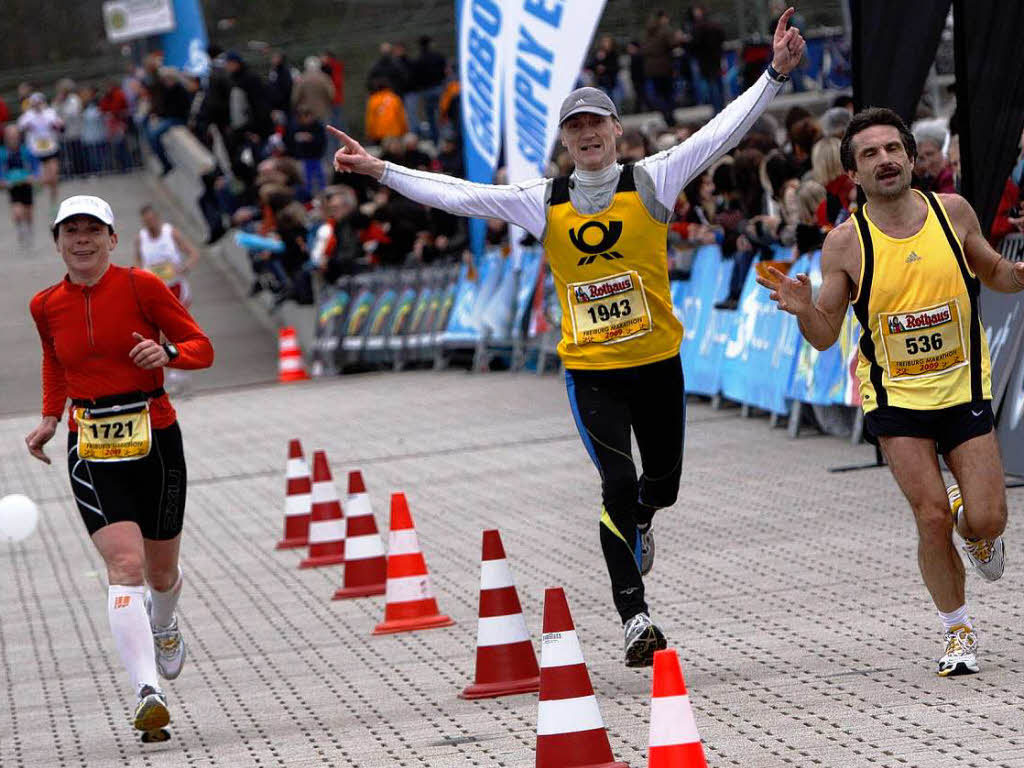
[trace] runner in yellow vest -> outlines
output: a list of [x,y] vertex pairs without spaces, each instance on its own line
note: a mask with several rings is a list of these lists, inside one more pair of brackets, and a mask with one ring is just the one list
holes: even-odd
[[[815,299],[807,274],[790,278],[771,268],[771,279],[757,277],[781,308],[797,316],[802,335],[821,351],[835,343],[851,300],[862,328],[858,372],[868,439],[879,444],[898,484],[912,507],[919,533],[918,557],[921,573],[945,626],[944,651],[938,663],[939,676],[977,673],[977,635],[967,614],[964,567],[952,543],[955,531],[970,562],[984,578],[993,582],[1002,576],[1007,508],[1002,462],[993,427],[989,351],[979,309],[979,284],[1007,294],[1024,290],[1024,263],[1011,264],[989,246],[971,206],[960,195],[923,193],[911,189],[911,175],[916,153],[915,139],[898,115],[887,109],[872,108],[855,115],[840,148],[844,166],[868,200],[852,218],[829,233],[822,250],[822,285]],[[942,453],[957,483],[945,487],[937,456]]]
[[[804,42],[797,29],[787,29],[792,7],[781,18],[774,36],[774,62],[757,82],[685,143],[633,164],[616,163],[616,138],[623,133],[614,103],[597,88],[579,88],[566,98],[559,113],[560,139],[576,165],[571,176],[501,186],[471,183],[446,176],[408,169],[374,158],[345,133],[330,128],[343,144],[334,161],[338,171],[368,174],[412,200],[460,215],[502,219],[526,229],[544,245],[562,308],[562,337],[558,350],[565,366],[567,391],[577,427],[602,480],[601,543],[612,584],[613,600],[624,625],[626,666],[650,666],[655,650],[666,647],[665,635],[649,618],[642,577],[653,566],[654,544],[651,523],[655,511],[675,503],[681,474],[685,410],[685,394],[679,353],[683,327],[673,315],[667,269],[667,225],[682,188],[738,142],[768,105],[803,55]],[[632,458],[631,433],[635,435],[643,466],[639,481]]]

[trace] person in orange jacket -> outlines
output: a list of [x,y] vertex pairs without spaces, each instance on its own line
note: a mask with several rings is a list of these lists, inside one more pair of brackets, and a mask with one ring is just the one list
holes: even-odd
[[367,102],[365,124],[367,137],[370,142],[378,143],[385,138],[394,137],[399,137],[408,132],[407,120],[402,99],[385,81],[378,79],[371,86],[371,93]]

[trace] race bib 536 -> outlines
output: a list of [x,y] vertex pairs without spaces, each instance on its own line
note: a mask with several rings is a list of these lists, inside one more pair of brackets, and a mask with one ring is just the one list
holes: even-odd
[[939,375],[966,364],[962,327],[957,298],[942,304],[923,309],[893,313],[881,313],[878,319],[880,331],[883,339],[888,373],[891,380],[914,377]]

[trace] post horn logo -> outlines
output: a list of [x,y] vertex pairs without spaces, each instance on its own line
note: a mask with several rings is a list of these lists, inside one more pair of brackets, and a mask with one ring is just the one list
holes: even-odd
[[[578,232],[574,229],[569,229],[569,237],[574,247],[586,255],[579,259],[578,266],[591,265],[596,259],[598,255],[609,261],[623,258],[621,253],[611,250],[621,237],[623,226],[621,221],[609,221],[607,227],[604,223],[597,221],[590,221],[579,228]],[[586,241],[586,232],[593,228],[600,230],[601,238],[599,242],[591,244]]]

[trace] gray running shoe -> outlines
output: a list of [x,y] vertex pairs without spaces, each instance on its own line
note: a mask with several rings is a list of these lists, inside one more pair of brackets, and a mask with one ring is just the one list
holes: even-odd
[[[174,616],[169,627],[159,627],[151,624],[154,646],[156,666],[161,677],[167,680],[172,680],[178,677],[186,660],[186,647],[180,632],[176,616]],[[145,602],[148,615],[151,613],[151,601],[148,593]]]
[[158,731],[166,726],[171,721],[165,694],[149,685],[143,685],[140,690],[138,696],[138,703],[133,718],[134,728],[147,734]]
[[[963,543],[961,548],[976,571],[984,578],[989,581],[996,581],[1004,574],[1005,558],[1004,544],[1001,536],[993,540],[981,539],[969,539],[961,536]],[[956,483],[947,487],[947,494],[953,519],[953,528],[959,537],[958,521],[963,508],[963,503],[959,487]]]
[[663,632],[651,620],[646,613],[638,613],[624,624],[625,649],[625,666],[630,667],[645,667],[653,665],[654,653],[667,647],[667,642]]
[[645,576],[652,570],[655,556],[655,543],[653,533],[653,523],[648,523],[646,527],[636,526],[640,539],[641,553],[640,572],[642,576]]
[[977,634],[965,625],[955,625],[945,632],[945,648],[943,656],[939,659],[937,674],[944,677],[971,674],[980,672],[975,653],[978,646]]

